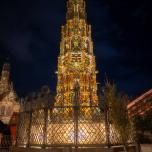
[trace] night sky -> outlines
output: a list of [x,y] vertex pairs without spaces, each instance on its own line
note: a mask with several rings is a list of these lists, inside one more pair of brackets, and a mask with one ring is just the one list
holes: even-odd
[[[131,97],[139,95],[152,87],[152,9],[150,2],[151,0],[87,0],[87,5],[88,23],[92,25],[92,35],[94,43],[94,50],[96,57],[98,71],[100,72],[98,76],[98,82],[104,85],[105,74],[106,76],[117,84],[118,89],[127,93]],[[65,24],[66,4],[66,0],[1,0],[0,3],[0,69],[8,57],[11,64],[11,77],[16,91],[19,96],[27,95],[29,93],[40,89],[42,85],[49,85],[52,91],[55,91],[56,79],[55,71],[57,70],[57,57],[59,53],[60,33],[61,25]]]

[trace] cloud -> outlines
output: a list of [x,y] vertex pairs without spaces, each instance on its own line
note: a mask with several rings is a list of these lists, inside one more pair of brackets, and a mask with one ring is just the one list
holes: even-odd
[[10,37],[6,37],[6,39],[4,41],[4,45],[6,49],[10,51],[10,52],[15,58],[24,62],[32,62],[33,59],[32,54],[30,51],[31,40],[32,36],[31,33],[25,32],[15,32],[14,34],[10,35],[8,36]]

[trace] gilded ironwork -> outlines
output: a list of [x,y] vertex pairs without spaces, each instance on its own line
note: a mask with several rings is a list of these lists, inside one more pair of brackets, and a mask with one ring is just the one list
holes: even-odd
[[18,124],[17,137],[17,144],[23,146],[27,145],[28,143],[29,138],[28,134],[29,132],[30,118],[30,113],[28,112],[22,112],[24,113],[20,113],[20,119]]

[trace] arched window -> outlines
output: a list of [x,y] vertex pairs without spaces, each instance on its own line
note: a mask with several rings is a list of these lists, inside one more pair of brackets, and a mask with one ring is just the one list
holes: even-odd
[[6,114],[7,115],[9,116],[10,115],[12,111],[10,105],[7,109]]
[[5,115],[5,106],[2,106],[0,110],[0,114],[3,115]]

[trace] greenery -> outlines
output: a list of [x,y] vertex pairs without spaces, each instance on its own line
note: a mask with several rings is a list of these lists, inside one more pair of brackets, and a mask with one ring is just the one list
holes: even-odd
[[130,137],[132,129],[131,124],[129,120],[127,108],[128,96],[122,93],[119,93],[116,88],[115,84],[112,84],[108,82],[107,81],[104,90],[104,94],[107,110],[108,108],[109,114],[110,122],[114,128],[118,133],[120,137],[121,142],[124,146],[124,150],[127,151],[128,143],[128,141]]

